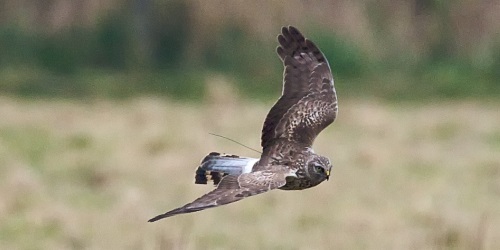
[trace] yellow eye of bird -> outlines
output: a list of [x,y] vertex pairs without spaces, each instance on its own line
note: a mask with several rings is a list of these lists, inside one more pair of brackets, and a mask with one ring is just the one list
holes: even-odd
[[324,172],[324,170],[321,166],[317,165],[316,164],[315,168],[317,172]]

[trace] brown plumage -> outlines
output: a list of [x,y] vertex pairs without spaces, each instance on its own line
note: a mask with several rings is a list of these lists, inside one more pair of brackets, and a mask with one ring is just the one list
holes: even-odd
[[337,99],[333,82],[333,78],[327,60],[314,43],[306,39],[295,27],[282,27],[282,34],[278,36],[279,46],[276,50],[285,66],[284,73],[283,94],[269,112],[263,126],[261,141],[261,146],[265,149],[278,139],[286,139],[290,141],[303,144],[310,147],[318,134],[335,120],[337,113]]
[[149,220],[151,222],[178,214],[189,213],[238,201],[244,198],[274,189],[293,190],[300,190],[315,186],[329,178],[332,167],[328,158],[315,154],[311,147],[317,135],[325,128],[334,121],[337,115],[337,99],[332,75],[328,62],[322,53],[314,43],[304,37],[295,27],[282,27],[282,33],[278,36],[279,46],[276,51],[285,65],[282,95],[267,115],[262,131],[261,144],[263,151],[259,159],[211,153],[204,158],[196,171],[195,184],[207,184],[208,180],[213,180],[217,188],[188,204],[155,217]]

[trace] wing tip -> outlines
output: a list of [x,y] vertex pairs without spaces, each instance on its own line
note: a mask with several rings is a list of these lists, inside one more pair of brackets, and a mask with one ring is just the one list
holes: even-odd
[[296,27],[292,25],[287,25],[289,26],[282,26],[281,30],[282,34],[289,33],[291,31],[293,31],[295,34],[295,32],[299,32],[300,33]]
[[166,214],[162,214],[157,216],[156,216],[148,220],[149,223],[151,223],[167,217],[170,217],[165,215]]
[[277,51],[278,54],[283,61],[287,54],[293,54],[295,50],[305,46],[307,41],[307,40],[299,30],[293,26],[283,26],[280,33],[277,37],[278,43],[279,45]]
[[156,216],[148,220],[148,222],[153,222],[166,218],[181,214],[195,212],[200,210],[201,209],[191,208],[186,208],[189,204],[186,205],[172,210],[162,214]]
[[184,211],[184,207],[181,207],[156,216],[148,220],[149,223],[153,222],[166,218],[176,215],[184,213],[186,213],[186,211]]
[[287,26],[289,27],[283,27],[282,30],[282,35],[289,40],[294,40],[298,42],[301,42],[305,40],[305,38],[301,32],[295,27],[291,25]]

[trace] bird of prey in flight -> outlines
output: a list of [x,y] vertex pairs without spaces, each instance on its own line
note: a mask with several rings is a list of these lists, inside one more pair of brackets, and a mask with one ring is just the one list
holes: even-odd
[[185,205],[150,219],[149,223],[175,215],[194,212],[235,202],[247,197],[263,193],[274,189],[291,190],[300,190],[316,186],[325,180],[329,179],[332,166],[328,158],[317,154],[312,150],[312,145],[317,135],[335,120],[338,111],[337,98],[332,74],[327,60],[324,55],[312,41],[304,37],[294,26],[283,27],[278,38],[277,52],[284,65],[283,84],[283,90],[281,96],[268,113],[263,126],[261,139],[262,153],[260,159],[215,153],[211,153],[204,158],[196,171],[195,178],[195,184],[206,184],[210,178],[217,187],[212,191]]

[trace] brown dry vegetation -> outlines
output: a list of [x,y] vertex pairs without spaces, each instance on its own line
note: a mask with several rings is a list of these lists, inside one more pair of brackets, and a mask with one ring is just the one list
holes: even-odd
[[193,184],[193,171],[200,159],[210,150],[252,156],[258,155],[239,146],[208,134],[219,133],[258,149],[261,125],[271,103],[242,103],[230,98],[212,97],[199,104],[187,104],[149,98],[122,101],[94,101],[90,103],[67,101],[29,101],[0,97],[0,249],[267,249],[500,249],[500,117],[497,103],[478,102],[390,103],[361,100],[341,100],[339,119],[319,136],[315,144],[316,151],[330,157],[334,164],[333,178],[313,189],[289,192],[278,190],[223,207],[171,218],[151,224],[146,222],[150,217],[190,201],[213,187]]

